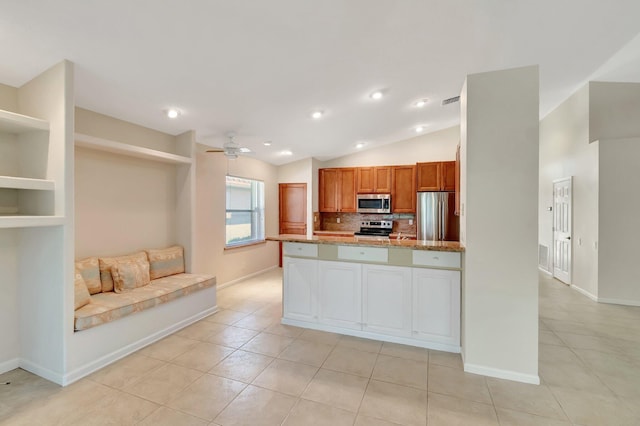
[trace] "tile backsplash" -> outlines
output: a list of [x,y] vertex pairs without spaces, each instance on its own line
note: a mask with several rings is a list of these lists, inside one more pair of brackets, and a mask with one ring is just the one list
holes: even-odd
[[[401,232],[409,234],[416,234],[415,214],[372,214],[350,213],[313,213],[319,215],[320,219],[314,223],[314,230],[339,231],[358,231],[360,227],[360,222],[370,220],[394,220],[393,232]],[[318,223],[320,224],[320,229],[315,229]],[[413,224],[409,225],[409,220],[413,220]],[[340,218],[340,223],[337,222]]]

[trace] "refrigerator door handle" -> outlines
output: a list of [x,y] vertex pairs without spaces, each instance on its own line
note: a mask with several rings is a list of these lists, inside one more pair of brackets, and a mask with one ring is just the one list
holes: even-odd
[[443,241],[445,237],[444,227],[445,229],[445,213],[446,201],[444,197],[442,197],[440,204],[440,236],[439,241]]

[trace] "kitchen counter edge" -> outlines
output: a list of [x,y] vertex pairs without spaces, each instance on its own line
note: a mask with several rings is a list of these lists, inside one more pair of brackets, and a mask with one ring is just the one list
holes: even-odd
[[305,235],[281,234],[276,236],[270,236],[265,239],[269,241],[320,244],[343,245],[368,246],[377,247],[388,247],[403,248],[419,250],[446,251],[451,252],[464,252],[465,248],[458,242],[446,241],[410,240],[396,240],[392,239],[386,240],[379,240],[361,239],[357,237],[344,237],[323,235],[319,235],[308,237]]

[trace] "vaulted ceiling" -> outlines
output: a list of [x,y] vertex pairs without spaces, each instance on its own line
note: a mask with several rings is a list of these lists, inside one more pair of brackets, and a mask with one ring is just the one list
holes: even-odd
[[[190,0],[186,1],[146,0],[79,1],[75,0],[0,0],[0,82],[18,87],[63,58],[76,63],[76,105],[175,135],[194,128],[200,142],[214,146],[223,145],[227,131],[235,131],[237,142],[251,149],[256,157],[276,165],[311,156],[326,159],[355,152],[357,143],[364,143],[364,149],[413,137],[419,124],[427,133],[459,123],[459,104],[442,107],[441,100],[458,95],[467,74],[536,64],[540,66],[540,112],[542,117],[588,80],[640,81],[640,2],[636,0],[565,0],[509,1],[487,0],[270,0]],[[164,112],[174,106],[182,114],[169,120]],[[382,100],[370,99],[374,91],[382,91]],[[422,109],[413,105],[420,99],[429,99]],[[310,117],[315,110],[324,113],[320,120]]]

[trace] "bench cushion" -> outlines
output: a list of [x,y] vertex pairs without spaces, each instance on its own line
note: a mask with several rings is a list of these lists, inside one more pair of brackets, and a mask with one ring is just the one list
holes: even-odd
[[215,277],[208,275],[188,274],[184,273],[152,280],[149,285],[124,293],[107,292],[91,296],[91,303],[75,311],[75,331],[86,329],[121,318],[128,315],[162,304],[202,289],[214,286],[216,282]]

